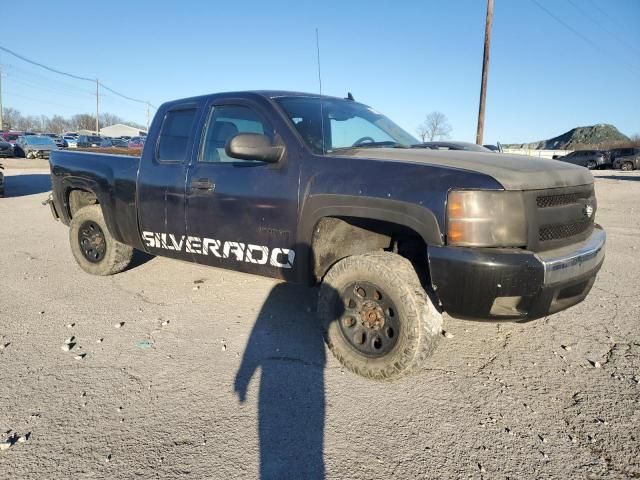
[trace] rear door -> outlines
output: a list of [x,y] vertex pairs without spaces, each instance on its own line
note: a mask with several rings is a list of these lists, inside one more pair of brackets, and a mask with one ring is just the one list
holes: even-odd
[[162,120],[158,136],[144,150],[138,177],[138,216],[142,239],[149,253],[192,261],[192,256],[185,251],[186,224],[185,219],[185,179],[189,161],[193,153],[197,115],[199,111],[196,104],[189,103],[174,106],[167,110]]
[[267,113],[261,106],[248,99],[213,101],[208,107],[203,128],[200,148],[187,177],[187,232],[191,239],[190,248],[196,261],[204,264],[280,278],[293,274],[296,249],[294,245],[297,221],[299,165],[289,154],[275,165],[255,160],[239,160],[231,158],[225,153],[225,143],[238,133],[257,133],[267,135],[274,143],[283,143]]

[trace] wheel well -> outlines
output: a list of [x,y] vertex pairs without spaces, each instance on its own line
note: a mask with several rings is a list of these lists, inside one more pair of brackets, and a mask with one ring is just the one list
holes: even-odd
[[96,196],[93,192],[87,190],[81,189],[71,189],[67,195],[67,204],[69,211],[69,217],[72,218],[78,210],[86,206],[90,205],[99,204],[98,200]]
[[317,222],[313,232],[311,250],[311,268],[315,281],[320,281],[333,264],[345,257],[377,251],[389,251],[397,253],[411,261],[423,284],[428,284],[427,253],[426,244],[420,235],[412,229],[402,225],[379,220],[353,217],[324,217]]

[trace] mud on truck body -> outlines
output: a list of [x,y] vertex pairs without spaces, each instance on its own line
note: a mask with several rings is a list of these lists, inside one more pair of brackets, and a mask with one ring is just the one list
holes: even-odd
[[53,189],[50,204],[54,217],[69,226],[71,250],[80,267],[91,274],[108,275],[122,271],[129,264],[134,249],[201,264],[319,286],[318,312],[329,348],[347,369],[373,379],[394,379],[424,365],[441,337],[443,311],[455,317],[494,321],[528,321],[557,312],[585,299],[604,260],[605,232],[594,222],[597,207],[592,174],[585,168],[555,161],[500,154],[425,149],[393,122],[370,107],[349,99],[279,91],[259,91],[215,94],[168,102],[159,107],[140,158],[81,152],[54,151],[50,159]]

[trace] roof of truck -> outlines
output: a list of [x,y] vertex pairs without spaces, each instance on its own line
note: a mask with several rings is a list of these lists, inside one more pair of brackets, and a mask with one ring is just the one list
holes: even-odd
[[311,97],[316,98],[320,97],[330,99],[345,99],[340,97],[325,95],[321,95],[318,93],[310,93],[290,91],[280,90],[248,90],[246,91],[239,91],[221,92],[185,98],[164,102],[163,105],[171,105],[183,103],[196,102],[212,96],[229,97],[234,97],[260,96],[272,99],[282,97]]

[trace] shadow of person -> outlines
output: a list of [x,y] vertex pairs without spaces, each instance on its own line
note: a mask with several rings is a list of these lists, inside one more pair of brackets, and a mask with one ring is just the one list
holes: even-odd
[[321,323],[314,313],[318,290],[298,285],[282,283],[272,289],[259,314],[247,343],[241,364],[237,373],[234,387],[241,403],[245,401],[249,383],[256,371],[260,368],[260,382],[258,398],[258,425],[260,456],[260,476],[261,480],[289,478],[310,479],[323,479],[325,474],[323,452],[325,406],[324,383],[325,349]]

